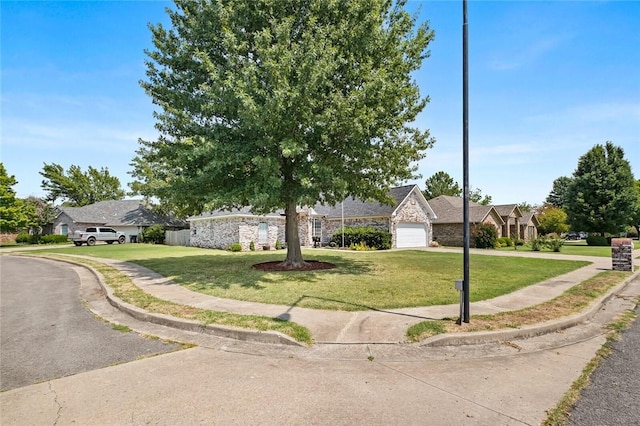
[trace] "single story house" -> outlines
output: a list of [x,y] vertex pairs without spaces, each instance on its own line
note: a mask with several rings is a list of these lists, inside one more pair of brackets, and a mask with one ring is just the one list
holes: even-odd
[[[299,207],[298,212],[298,223],[300,242],[302,246],[326,245],[330,243],[332,236],[343,227],[370,227],[387,230],[392,234],[392,248],[427,247],[432,241],[432,222],[436,216],[416,184],[392,188],[389,193],[394,202],[392,206],[376,202],[365,201],[351,197],[334,206],[323,205],[319,203],[312,207]],[[187,219],[191,224],[190,246],[224,249],[235,243],[241,244],[243,250],[248,250],[252,241],[256,250],[273,249],[278,241],[285,243],[285,217],[282,211],[264,215],[252,214],[249,207],[237,210],[207,212]]]
[[[433,223],[433,237],[439,244],[447,246],[456,246],[460,247],[464,245],[464,231],[463,222],[464,210],[464,199],[460,197],[442,195],[427,201],[437,216]],[[498,232],[498,237],[502,237],[502,232],[505,222],[500,214],[494,206],[479,204],[469,201],[469,227],[471,234],[475,226],[482,224],[486,224],[494,226]],[[470,238],[469,245],[474,246],[473,238]]]
[[53,230],[54,234],[66,235],[71,234],[77,230],[83,230],[88,227],[99,226],[107,226],[124,233],[127,237],[127,241],[131,241],[133,236],[137,239],[146,228],[153,225],[160,225],[170,230],[189,228],[188,222],[154,212],[150,207],[145,206],[143,200],[113,200],[99,202],[81,207],[57,207],[57,214],[53,224]]

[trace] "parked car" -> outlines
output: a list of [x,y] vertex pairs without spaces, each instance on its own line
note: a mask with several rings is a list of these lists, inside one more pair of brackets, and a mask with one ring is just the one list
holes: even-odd
[[117,241],[120,244],[124,244],[126,239],[125,234],[117,231],[112,228],[104,227],[89,227],[84,231],[75,231],[72,235],[68,236],[68,240],[72,241],[77,246],[81,246],[84,242],[89,246],[93,246],[98,241],[103,241],[109,244]]
[[568,240],[578,240],[580,239],[580,235],[578,233],[574,232],[570,232],[566,235],[565,239]]

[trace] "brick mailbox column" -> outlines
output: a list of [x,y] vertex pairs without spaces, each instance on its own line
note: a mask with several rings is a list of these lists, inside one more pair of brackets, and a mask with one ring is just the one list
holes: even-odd
[[633,271],[633,241],[629,238],[614,238],[611,240],[612,260],[612,269],[620,271]]

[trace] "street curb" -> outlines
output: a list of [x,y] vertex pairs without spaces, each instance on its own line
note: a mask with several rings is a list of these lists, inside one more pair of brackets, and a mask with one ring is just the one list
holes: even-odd
[[250,341],[259,343],[306,347],[305,345],[277,331],[268,331],[250,330],[229,326],[204,324],[200,322],[186,319],[178,318],[168,315],[149,312],[143,309],[127,303],[116,297],[112,288],[105,284],[102,274],[90,266],[70,259],[65,259],[44,257],[49,260],[65,262],[78,266],[83,267],[88,270],[95,276],[98,283],[103,291],[108,302],[115,308],[129,315],[138,320],[143,321],[187,331],[207,334],[215,336],[243,341]]
[[600,298],[584,311],[576,315],[557,320],[550,321],[516,329],[501,330],[481,332],[471,332],[444,334],[433,336],[421,342],[418,346],[423,347],[458,346],[488,343],[498,343],[504,341],[530,338],[559,331],[579,325],[588,321],[594,317],[610,299],[620,292],[635,278],[640,274],[640,270],[633,274]]

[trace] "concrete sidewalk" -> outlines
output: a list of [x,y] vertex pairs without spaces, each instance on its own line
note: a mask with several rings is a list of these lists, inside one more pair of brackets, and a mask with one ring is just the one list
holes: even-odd
[[[114,260],[100,259],[100,261],[114,266],[131,278],[144,291],[158,298],[203,309],[252,315],[259,315],[290,320],[310,329],[316,344],[397,344],[406,342],[406,331],[412,324],[429,319],[456,318],[459,314],[459,304],[388,310],[371,310],[354,312],[317,310],[292,306],[272,305],[218,298],[191,291],[152,271],[136,264]],[[604,258],[550,254],[475,250],[474,254],[506,256],[541,257],[571,260],[585,260],[593,263],[577,270],[490,300],[472,303],[469,310],[473,314],[490,314],[521,309],[539,304],[558,296],[571,287],[603,271],[611,269],[611,259]],[[640,272],[639,271],[599,300],[588,310],[572,317],[528,327],[490,332],[458,333],[436,336],[426,340],[421,345],[439,346],[486,343],[534,336],[558,331],[589,321],[611,297],[626,288],[630,297],[640,296],[640,289],[629,285]],[[145,312],[122,302],[113,295],[109,288],[103,285],[111,304],[142,320],[189,330],[204,329],[195,322]],[[216,335],[269,343],[296,343],[278,333],[255,332],[218,326],[209,326],[207,332]],[[446,251],[439,248],[434,251]]]

